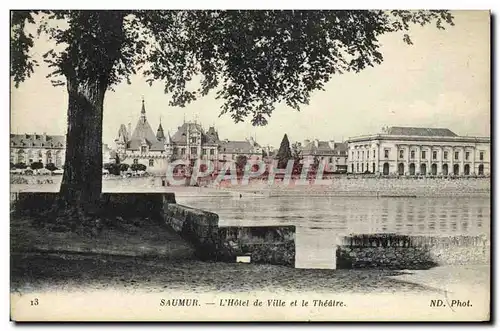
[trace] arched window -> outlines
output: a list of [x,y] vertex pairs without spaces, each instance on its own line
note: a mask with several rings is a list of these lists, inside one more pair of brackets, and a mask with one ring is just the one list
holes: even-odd
[[404,163],[399,163],[398,168],[398,174],[400,175],[404,175]]
[[389,162],[388,164],[387,162],[383,164],[383,175],[389,175]]
[[409,171],[410,175],[413,175],[411,176],[415,175],[415,164],[413,163],[412,162],[409,166]]
[[435,175],[433,176],[437,175],[437,166],[434,162],[431,166],[431,171],[432,175]]
[[447,176],[448,174],[448,164],[443,164],[442,171],[443,175]]
[[420,167],[420,174],[422,175],[426,175],[427,173],[426,164],[424,163],[422,163]]
[[464,167],[464,175],[470,175],[470,165],[468,164],[467,163]]

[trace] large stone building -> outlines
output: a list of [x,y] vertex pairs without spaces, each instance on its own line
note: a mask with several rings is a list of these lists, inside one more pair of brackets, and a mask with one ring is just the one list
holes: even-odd
[[384,129],[382,133],[364,136],[353,137],[348,140],[348,171],[352,173],[372,173],[388,175],[488,175],[490,171],[490,137],[482,137],[460,136],[445,128],[393,127]]
[[343,143],[337,143],[333,141],[321,141],[316,139],[314,140],[305,140],[301,148],[302,155],[304,159],[308,158],[312,159],[317,158],[319,162],[328,164],[325,170],[333,172],[347,172],[347,144]]
[[248,158],[257,158],[262,157],[262,148],[252,139],[240,141],[221,140],[216,129],[210,126],[206,132],[198,122],[184,122],[172,136],[169,132],[165,133],[161,123],[160,123],[155,135],[146,117],[146,111],[143,99],[140,117],[134,131],[130,133],[131,129],[122,124],[119,129],[116,144],[116,149],[120,162],[132,164],[139,163],[146,165],[149,172],[158,173],[166,171],[168,163],[177,160],[184,160],[193,165],[196,159],[208,160],[212,161],[218,170],[225,161],[235,161],[238,155],[244,155]]
[[15,164],[22,163],[29,165],[34,162],[42,162],[43,164],[54,163],[56,167],[60,167],[64,164],[65,156],[65,137],[62,135],[47,135],[46,133],[40,134],[34,133],[32,134],[10,134],[10,162]]
[[234,141],[224,140],[220,141],[219,146],[219,162],[225,162],[231,160],[236,161],[239,155],[247,157],[247,160],[259,161],[263,159],[263,150],[261,146],[255,142],[253,138],[249,138],[243,141]]
[[[63,167],[65,160],[65,152],[66,144],[64,135],[47,135],[46,133],[40,134],[32,133],[34,134],[10,134],[10,162],[14,164],[23,163],[29,167],[34,162],[40,162],[46,165],[49,163],[53,163],[56,167],[61,168]],[[115,162],[115,153],[111,150],[107,144],[103,144],[102,147],[103,163]]]

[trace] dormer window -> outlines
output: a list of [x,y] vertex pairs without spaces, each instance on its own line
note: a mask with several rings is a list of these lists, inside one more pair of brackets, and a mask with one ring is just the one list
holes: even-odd
[[147,146],[141,146],[141,153],[146,153],[147,151]]

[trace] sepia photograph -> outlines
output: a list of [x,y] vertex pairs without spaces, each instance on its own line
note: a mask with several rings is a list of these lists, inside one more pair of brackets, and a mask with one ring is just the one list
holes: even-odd
[[491,318],[491,183],[493,152],[491,144],[491,12],[487,10],[186,10],[47,10],[10,10],[10,239],[10,320],[14,322],[135,322],[146,321],[169,322],[277,322],[440,321],[488,322]]

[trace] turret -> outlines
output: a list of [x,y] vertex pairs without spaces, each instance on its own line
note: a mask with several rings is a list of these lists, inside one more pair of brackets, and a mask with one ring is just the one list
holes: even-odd
[[157,130],[156,137],[158,141],[164,141],[165,139],[164,130],[163,130],[161,122],[160,122],[159,126]]

